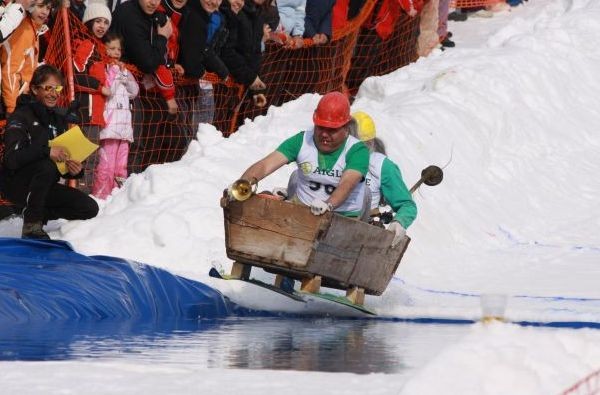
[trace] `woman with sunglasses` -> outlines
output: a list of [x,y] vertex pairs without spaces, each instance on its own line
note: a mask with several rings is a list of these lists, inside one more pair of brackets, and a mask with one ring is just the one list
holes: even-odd
[[56,108],[59,96],[63,89],[63,76],[59,70],[49,65],[42,65],[34,71],[31,81],[31,95],[20,95],[14,113],[9,117],[4,134],[4,156],[2,165],[2,194],[17,206],[23,208],[23,222],[22,238],[50,239],[42,226],[49,220],[63,218],[71,220],[76,219],[88,219],[97,215],[98,204],[89,196],[78,190],[59,183],[61,176],[55,162],[65,162],[68,170],[63,178],[80,178],[83,174],[81,162],[69,159],[69,153],[65,148],[57,146],[49,148],[49,141],[67,130],[68,124],[65,118],[64,110]]

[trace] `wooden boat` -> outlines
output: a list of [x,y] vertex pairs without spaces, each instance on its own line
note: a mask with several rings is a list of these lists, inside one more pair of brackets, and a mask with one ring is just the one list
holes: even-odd
[[382,228],[354,219],[341,216],[330,212],[320,216],[313,215],[308,207],[278,199],[271,195],[253,195],[245,201],[230,200],[226,192],[221,200],[224,216],[227,257],[235,261],[230,278],[249,279],[251,268],[255,266],[276,274],[275,287],[279,286],[284,276],[301,281],[301,291],[314,293],[319,292],[320,286],[346,290],[346,296],[351,303],[362,305],[365,294],[381,295],[387,287],[410,241],[408,237],[394,247],[390,246],[395,234]]

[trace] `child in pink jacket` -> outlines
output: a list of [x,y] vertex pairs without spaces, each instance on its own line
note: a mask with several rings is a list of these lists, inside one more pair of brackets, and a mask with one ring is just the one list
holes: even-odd
[[130,107],[130,99],[136,97],[139,91],[138,85],[133,75],[128,71],[120,60],[122,52],[123,38],[115,33],[109,31],[104,38],[107,55],[115,62],[106,65],[106,85],[111,91],[105,103],[104,118],[106,126],[100,133],[99,161],[94,174],[94,180],[92,194],[101,199],[105,199],[118,184],[127,177],[127,163],[129,152],[129,145],[133,140],[132,117]]

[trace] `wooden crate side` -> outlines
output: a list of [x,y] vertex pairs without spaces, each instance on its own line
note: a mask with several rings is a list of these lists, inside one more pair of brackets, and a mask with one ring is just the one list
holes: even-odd
[[329,224],[328,216],[316,217],[311,214],[309,208],[288,202],[254,196],[243,202],[227,202],[224,206],[226,237],[226,250],[229,258],[265,265],[269,267],[278,266],[284,269],[296,269],[302,272],[313,253],[313,244],[318,235],[325,232]]
[[278,233],[291,238],[296,238],[310,241],[314,240],[320,227],[321,218],[313,216],[307,207],[299,206],[295,204],[278,200],[261,198],[254,196],[244,202],[231,202],[227,208],[226,219],[233,223],[238,223],[245,226],[258,228]]
[[333,280],[347,284],[358,258],[361,250],[365,243],[365,232],[367,233],[374,227],[363,222],[337,215],[332,215],[331,224],[327,232],[315,242],[315,253],[311,260],[307,270],[311,272],[316,273]]
[[306,240],[295,238],[273,231],[267,229],[250,227],[232,222],[229,226],[230,243],[227,249],[227,253],[230,258],[236,259],[236,252],[255,257],[258,262],[277,264],[286,267],[305,267],[313,246],[312,240]]
[[375,248],[369,247],[362,250],[357,263],[349,281],[353,285],[365,288],[367,293],[373,295],[381,295],[387,287],[393,276],[406,249],[410,239],[406,238],[403,242],[394,248],[389,247],[385,248]]

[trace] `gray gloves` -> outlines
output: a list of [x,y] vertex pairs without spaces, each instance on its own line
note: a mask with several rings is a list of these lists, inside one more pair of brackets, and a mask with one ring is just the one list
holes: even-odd
[[320,199],[314,199],[310,205],[311,213],[314,215],[321,215],[327,212],[328,211],[333,211],[333,207],[331,204]]
[[392,231],[395,235],[393,240],[392,243],[392,247],[396,246],[406,235],[406,231],[400,223],[396,221],[391,221],[387,229],[388,231]]

